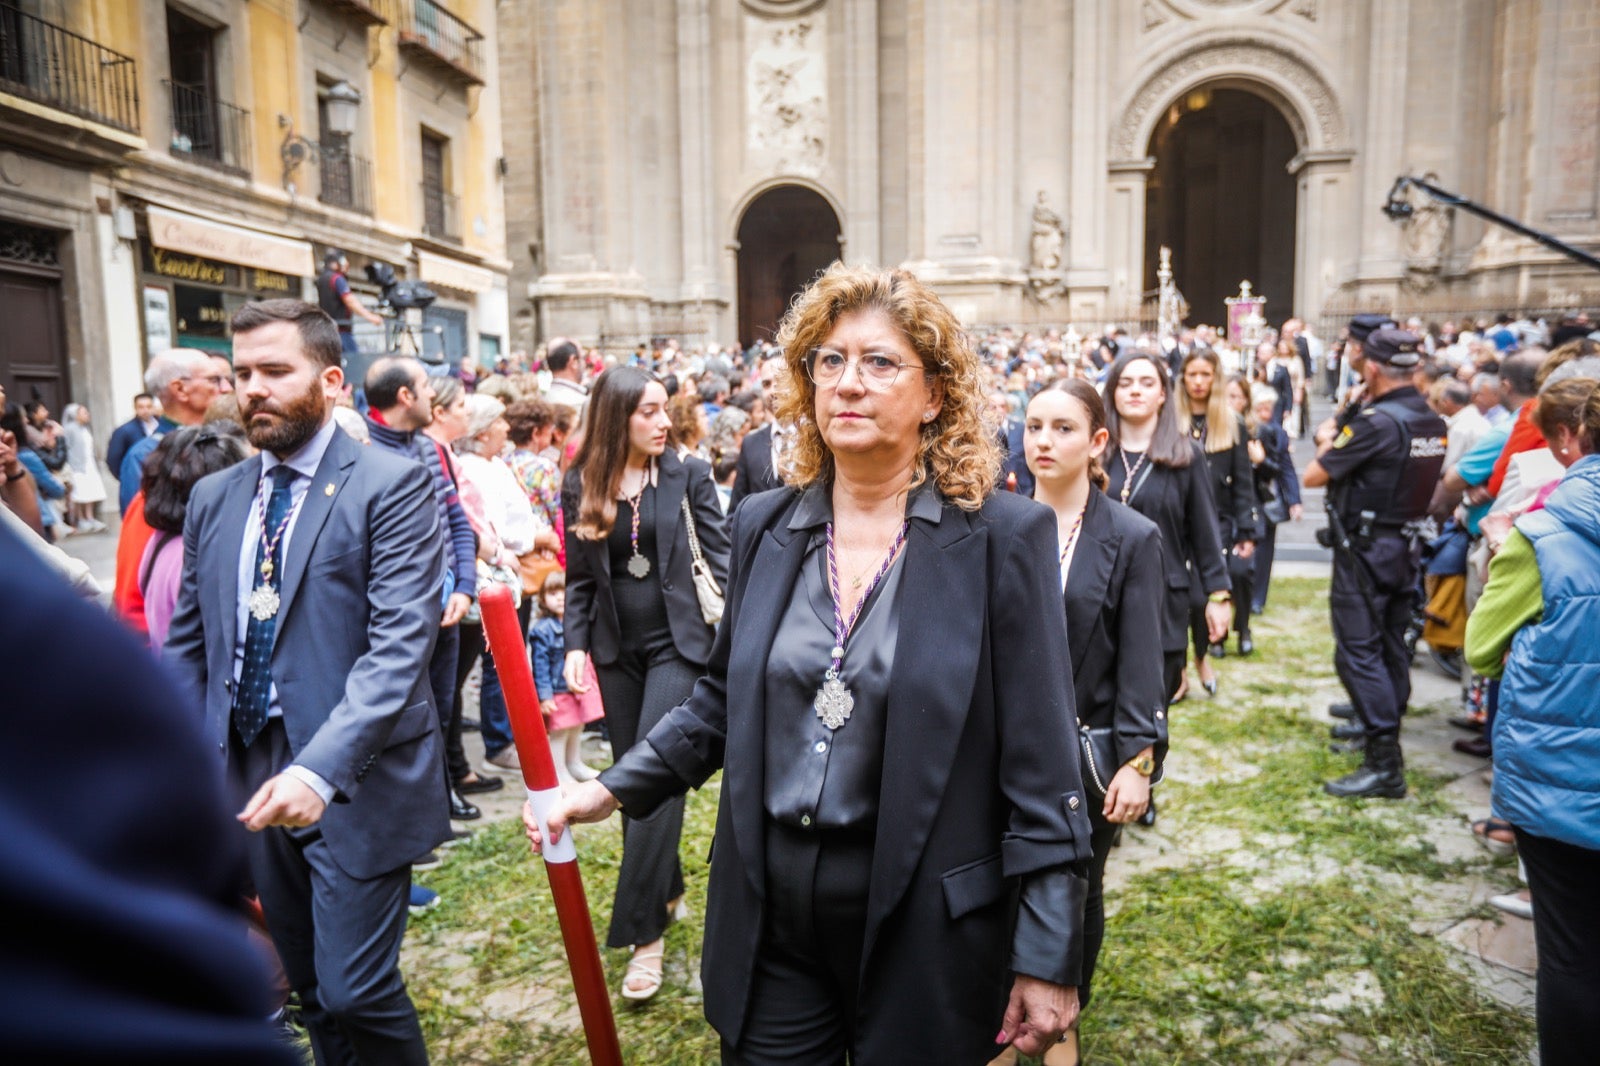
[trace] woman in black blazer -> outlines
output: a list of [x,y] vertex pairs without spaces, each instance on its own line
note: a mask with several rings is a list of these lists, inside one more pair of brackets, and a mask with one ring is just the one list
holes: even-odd
[[1164,654],[1164,681],[1168,698],[1175,700],[1186,690],[1185,664],[1191,608],[1202,607],[1210,639],[1219,640],[1226,636],[1230,613],[1230,584],[1218,533],[1215,505],[1203,452],[1179,427],[1174,403],[1169,402],[1167,372],[1158,355],[1134,349],[1118,358],[1109,371],[1102,390],[1111,440],[1103,464],[1108,476],[1107,495],[1128,505],[1156,524],[1162,536],[1162,561],[1166,590],[1161,631]]
[[[1085,913],[1085,947],[1080,1003],[1086,1010],[1104,928],[1103,881],[1105,865],[1119,826],[1141,817],[1149,805],[1151,776],[1159,772],[1167,747],[1166,694],[1163,688],[1163,653],[1160,631],[1164,597],[1160,533],[1154,523],[1103,494],[1107,476],[1099,463],[1108,441],[1104,403],[1089,381],[1067,378],[1040,391],[1029,404],[1024,425],[1024,451],[1035,480],[1034,497],[1056,513],[1063,591],[1079,729],[1110,732],[1112,757],[1105,765],[1083,765],[1084,784],[1089,793],[1093,848]],[[1077,1062],[1076,1049],[1063,1045],[1062,1062]],[[1050,1066],[1058,1052],[1052,1048],[1043,1059]]]
[[[1225,380],[1218,355],[1208,349],[1191,352],[1183,361],[1181,375],[1189,416],[1189,434],[1205,451],[1217,516],[1219,540],[1226,555],[1234,613],[1233,624],[1240,637],[1240,654],[1249,654],[1250,586],[1253,574],[1253,556],[1259,532],[1260,519],[1247,445],[1249,437],[1243,420],[1228,406]],[[1197,670],[1207,690],[1215,692],[1215,674],[1206,656],[1223,657],[1226,645],[1210,636],[1202,610],[1191,610],[1191,625]]]
[[[684,502],[689,504],[702,554],[720,588],[726,584],[729,543],[709,466],[697,459],[680,460],[666,445],[668,423],[665,388],[642,370],[618,366],[599,376],[590,399],[588,432],[562,488],[567,568],[564,675],[571,692],[586,693],[585,654],[593,658],[614,750],[624,752],[688,695],[710,657],[714,630],[703,618],[695,590]],[[660,989],[663,957],[661,937],[684,890],[678,851],[683,809],[681,799],[669,802],[650,819],[625,823],[623,853],[607,946],[635,948],[621,992],[626,999],[648,999]]]
[[[723,1039],[723,1063],[984,1063],[1008,1043],[1033,1056],[1055,1042],[1076,1017],[1090,829],[1073,738],[1069,653],[1057,583],[1054,520],[1048,508],[994,488],[1001,453],[986,422],[982,367],[953,314],[912,275],[833,264],[794,305],[780,332],[789,375],[775,414],[794,429],[785,476],[796,491],[751,495],[736,509],[727,608],[705,676],[689,698],[598,779],[568,790],[548,820],[548,833],[622,809],[639,816],[723,770],[701,962],[706,1014]],[[531,840],[545,836],[525,809]]]
[[[1252,615],[1264,612],[1275,553],[1276,527],[1284,520],[1300,521],[1303,511],[1299,477],[1294,467],[1287,431],[1273,418],[1278,394],[1268,386],[1253,384],[1241,375],[1233,375],[1229,385],[1229,403],[1246,420],[1251,439],[1248,447],[1262,519],[1254,560],[1249,602]],[[1240,634],[1241,653],[1248,639],[1247,631]]]

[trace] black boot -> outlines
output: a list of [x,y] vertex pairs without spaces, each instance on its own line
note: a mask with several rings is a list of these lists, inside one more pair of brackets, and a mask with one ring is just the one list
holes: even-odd
[[1333,726],[1330,731],[1332,738],[1339,740],[1351,740],[1364,736],[1367,732],[1363,723],[1353,720]]
[[1238,651],[1241,656],[1248,656],[1252,655],[1255,648],[1250,632],[1248,630],[1242,631],[1238,634]]
[[1333,717],[1342,719],[1351,720],[1355,718],[1355,712],[1353,703],[1331,703],[1328,708],[1328,713]]
[[456,820],[474,820],[482,817],[481,809],[466,800],[452,787],[449,792],[451,812],[450,817]]
[[1403,761],[1397,733],[1385,732],[1368,736],[1362,765],[1352,773],[1324,785],[1325,791],[1334,796],[1354,798],[1379,798],[1400,799],[1406,796],[1407,788],[1403,773]]

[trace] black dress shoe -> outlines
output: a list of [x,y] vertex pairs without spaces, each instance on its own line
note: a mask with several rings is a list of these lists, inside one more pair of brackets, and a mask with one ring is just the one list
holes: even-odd
[[1238,640],[1238,651],[1241,656],[1248,656],[1254,653],[1254,644],[1250,634],[1244,633],[1239,635]]
[[1218,680],[1214,678],[1208,681],[1202,679],[1201,684],[1209,696],[1216,696],[1218,689]]
[[455,820],[475,820],[482,817],[481,809],[462,798],[453,788],[450,794],[451,818]]
[[1352,703],[1336,703],[1329,705],[1328,710],[1329,715],[1336,718],[1350,720],[1355,718],[1355,710]]
[[1486,759],[1492,757],[1492,749],[1490,741],[1484,736],[1464,738],[1455,740],[1452,745],[1453,750],[1473,757]]
[[1350,721],[1333,726],[1330,731],[1332,738],[1339,740],[1350,740],[1365,736],[1367,731],[1364,725],[1357,721]]
[[482,774],[476,774],[476,780],[470,781],[457,781],[454,786],[455,791],[463,795],[489,792],[500,790],[504,785],[503,779],[497,776]]
[[1226,657],[1226,648],[1224,644],[1220,643],[1211,643],[1208,648],[1208,655],[1217,659],[1222,659]]

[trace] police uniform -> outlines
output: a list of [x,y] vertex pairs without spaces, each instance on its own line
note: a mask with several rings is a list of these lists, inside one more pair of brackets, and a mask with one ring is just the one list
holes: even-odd
[[346,275],[341,268],[343,260],[337,253],[330,252],[325,258],[324,270],[315,278],[319,306],[334,322],[339,332],[342,350],[346,355],[360,352],[352,332],[352,312],[345,302],[345,298],[351,291]]
[[[1428,408],[1418,390],[1406,383],[1363,405],[1316,460],[1329,477],[1330,527],[1337,542],[1342,533],[1349,546],[1336,542],[1330,600],[1336,669],[1366,730],[1363,767],[1326,787],[1335,795],[1375,795],[1398,798],[1406,794],[1397,732],[1410,692],[1410,660],[1403,637],[1414,603],[1420,541],[1419,527],[1443,468],[1447,424]],[[1406,331],[1385,328],[1373,331],[1363,343],[1365,357],[1398,369],[1420,364],[1419,339]]]

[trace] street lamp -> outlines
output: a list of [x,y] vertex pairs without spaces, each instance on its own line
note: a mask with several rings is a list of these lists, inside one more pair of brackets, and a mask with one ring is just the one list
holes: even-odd
[[[341,145],[354,133],[361,97],[359,91],[347,81],[342,80],[329,87],[320,94],[327,135]],[[318,144],[295,132],[292,117],[280,113],[277,123],[287,131],[279,150],[283,168],[283,183],[292,195],[296,190],[291,176],[307,158],[318,163],[320,149]]]

